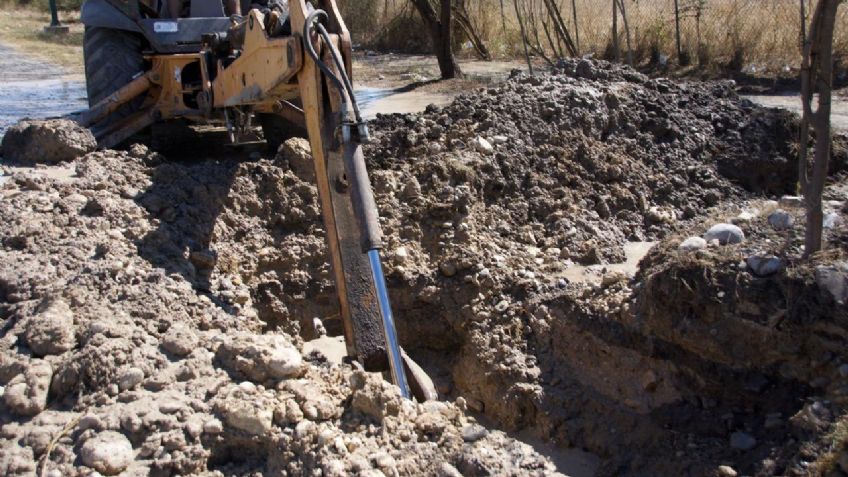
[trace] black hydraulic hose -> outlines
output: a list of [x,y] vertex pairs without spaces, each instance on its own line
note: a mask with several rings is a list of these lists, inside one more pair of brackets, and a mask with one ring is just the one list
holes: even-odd
[[[362,122],[360,111],[354,95],[353,87],[340,54],[338,50],[332,42],[328,32],[324,26],[318,22],[319,17],[323,17],[323,19],[328,19],[327,12],[316,8],[307,18],[305,23],[303,32],[306,51],[315,62],[323,73],[328,76],[338,89],[343,105],[347,105],[347,97],[349,96],[357,122]],[[341,76],[341,79],[326,65],[315,50],[311,40],[313,29],[317,23],[319,33],[330,50],[334,62]]]
[[[303,34],[306,51],[315,62],[321,71],[333,81],[340,92],[343,93],[346,89],[343,83],[325,63],[321,59],[315,50],[311,40],[313,25],[319,17],[329,18],[324,10],[314,10],[307,18],[304,26],[304,30]],[[346,99],[344,94],[342,94],[342,102],[346,104]]]

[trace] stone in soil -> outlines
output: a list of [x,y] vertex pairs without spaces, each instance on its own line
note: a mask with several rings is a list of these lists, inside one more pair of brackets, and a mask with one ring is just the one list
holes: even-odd
[[92,468],[104,475],[116,475],[125,470],[134,459],[134,451],[131,443],[123,434],[113,431],[104,431],[87,440],[82,446],[80,451],[82,463],[88,467]]
[[703,236],[704,240],[708,242],[715,240],[721,245],[735,244],[742,243],[745,238],[743,231],[738,226],[731,224],[724,223],[712,226]]

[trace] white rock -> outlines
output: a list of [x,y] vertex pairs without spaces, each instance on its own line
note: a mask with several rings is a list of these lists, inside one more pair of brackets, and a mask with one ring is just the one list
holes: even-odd
[[139,368],[135,367],[131,367],[122,373],[119,379],[119,389],[122,391],[128,390],[133,388],[142,382],[144,378],[144,372]]
[[824,266],[817,266],[815,272],[816,281],[820,289],[828,291],[837,303],[842,304],[848,302],[848,276],[845,272],[834,267]]
[[718,473],[720,477],[737,477],[738,473],[737,474],[736,470],[729,466],[723,465],[722,465],[718,467]]
[[235,401],[230,403],[225,412],[226,420],[228,424],[234,428],[239,429],[253,435],[262,435],[270,432],[273,422],[273,411],[262,407],[257,403],[241,401]]
[[492,137],[493,142],[497,145],[504,144],[508,141],[508,137],[503,135],[497,135]]
[[746,223],[751,221],[758,216],[758,212],[744,211],[737,215],[737,216],[734,220],[735,223]]
[[768,276],[776,273],[782,270],[784,266],[784,263],[782,259],[772,256],[763,257],[757,256],[751,256],[746,259],[747,265],[755,275],[762,277]]
[[794,224],[795,220],[793,216],[783,210],[779,209],[770,214],[768,217],[768,223],[776,230],[786,230],[792,228]]
[[778,203],[780,207],[793,208],[798,208],[804,206],[804,199],[800,196],[795,196],[785,195],[780,198]]
[[679,249],[680,250],[685,252],[689,252],[703,249],[707,247],[707,241],[700,237],[689,237],[680,244]]
[[43,359],[34,359],[24,371],[10,380],[5,387],[3,398],[7,407],[12,413],[23,416],[32,416],[38,414],[46,408],[48,392],[53,372],[51,364]]
[[96,470],[105,475],[115,475],[126,469],[135,457],[131,443],[123,434],[113,431],[104,431],[87,440],[81,449],[81,459],[83,464]]
[[203,424],[203,432],[210,434],[220,434],[223,430],[223,423],[218,419],[214,418],[207,421]]
[[823,218],[823,228],[827,229],[831,229],[842,223],[842,219],[837,212],[831,212],[826,214]]
[[301,372],[303,363],[301,354],[284,335],[258,335],[250,333],[240,333],[221,344],[217,351],[216,358],[228,369],[239,372],[252,381],[261,382],[271,379],[280,379],[295,376]]
[[197,346],[198,341],[195,333],[187,326],[183,324],[176,324],[168,329],[164,334],[162,343],[162,347],[171,354],[178,356],[185,356],[191,353]]
[[475,149],[482,154],[490,154],[494,152],[494,148],[490,142],[484,138],[478,136],[473,142]]
[[734,225],[725,223],[721,223],[713,226],[704,234],[703,238],[708,242],[716,239],[721,245],[736,244],[743,242],[745,238],[744,234],[740,228]]
[[27,321],[25,336],[29,348],[38,356],[54,355],[61,354],[73,348],[76,344],[73,314],[68,304],[63,299],[47,299],[39,305],[38,312]]

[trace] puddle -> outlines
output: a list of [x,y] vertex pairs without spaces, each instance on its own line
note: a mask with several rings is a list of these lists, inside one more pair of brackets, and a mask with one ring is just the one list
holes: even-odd
[[[802,107],[800,94],[787,94],[783,95],[745,95],[743,97],[763,106],[785,109],[794,112],[798,114],[802,114]],[[848,130],[848,102],[841,97],[835,95],[832,99],[831,121],[832,125],[835,129]],[[817,103],[814,102],[814,109]]]
[[618,264],[596,265],[585,266],[575,264],[564,271],[560,276],[572,282],[578,283],[597,284],[601,284],[604,273],[619,271],[631,276],[638,271],[638,265],[641,260],[657,242],[628,242],[624,247],[626,257],[626,261]]
[[56,66],[28,57],[6,46],[0,44],[0,139],[4,135],[7,128],[23,117],[40,118],[59,116],[87,107],[85,84],[83,76],[67,76]]
[[402,114],[422,112],[431,104],[442,106],[449,104],[454,98],[455,94],[412,91],[400,92],[394,89],[363,87],[355,90],[355,96],[365,119],[373,119],[378,114],[390,114],[397,113]]

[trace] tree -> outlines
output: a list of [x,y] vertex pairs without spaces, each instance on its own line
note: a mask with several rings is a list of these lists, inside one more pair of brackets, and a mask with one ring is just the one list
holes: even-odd
[[[833,74],[833,57],[832,52],[834,31],[838,6],[844,0],[819,0],[813,15],[808,37],[805,41],[803,60],[801,70],[801,90],[803,112],[800,130],[799,167],[799,185],[804,198],[806,209],[805,257],[822,250],[823,216],[822,196],[827,175],[831,146],[830,116]],[[811,123],[815,138],[813,163],[809,164],[808,155]],[[814,112],[812,106],[814,92],[818,92],[818,106]]]
[[460,67],[456,61],[452,47],[452,27],[453,19],[452,0],[438,0],[439,10],[438,14],[430,0],[410,0],[422,17],[429,31],[439,66],[442,79],[458,78],[463,76]]

